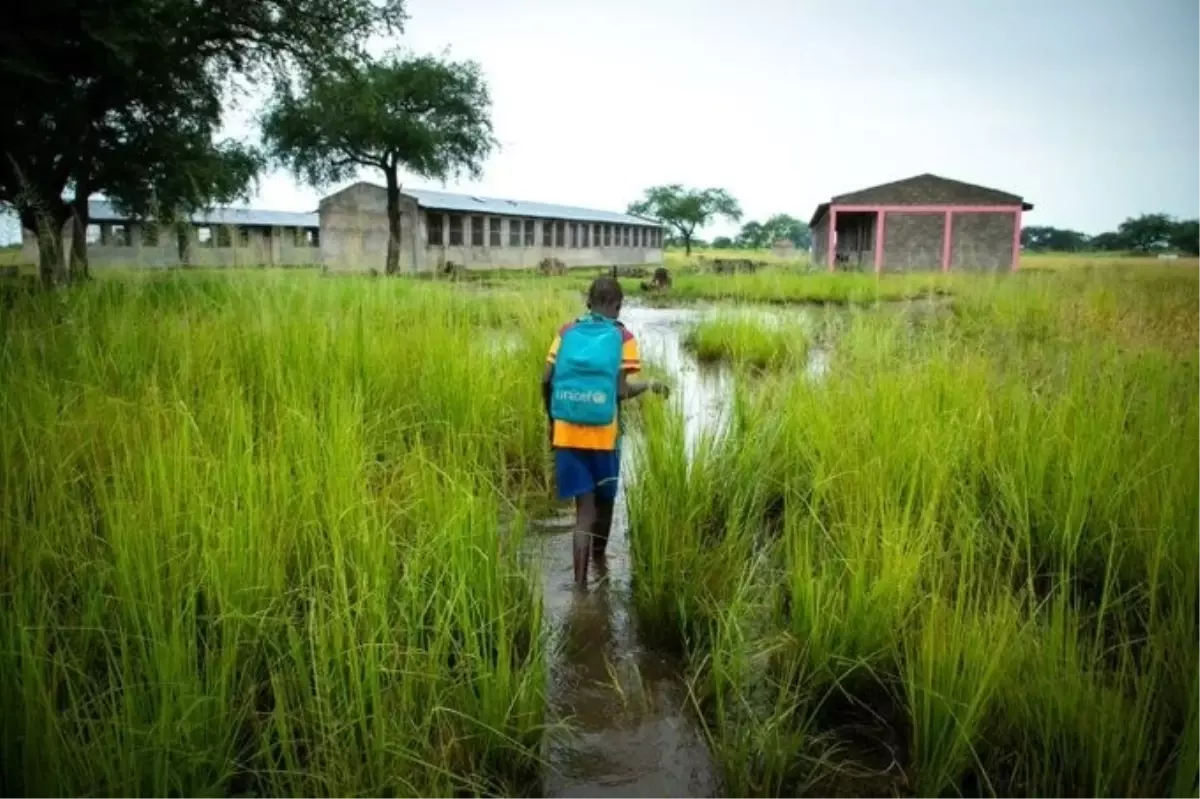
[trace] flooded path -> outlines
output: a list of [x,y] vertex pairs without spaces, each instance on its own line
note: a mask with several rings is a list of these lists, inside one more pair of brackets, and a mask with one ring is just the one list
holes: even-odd
[[[719,781],[702,732],[692,714],[681,665],[640,638],[633,616],[624,488],[631,476],[630,447],[626,447],[613,527],[604,569],[593,567],[586,593],[573,588],[571,542],[574,510],[564,505],[560,517],[537,524],[533,531],[543,574],[545,619],[550,637],[551,654],[549,695],[551,722],[565,725],[549,734],[545,754],[549,765],[543,786],[547,796],[710,796],[719,793]],[[691,439],[719,420],[732,388],[731,377],[722,370],[701,370],[681,346],[686,327],[701,311],[634,307],[623,311],[622,320],[639,340],[643,359],[666,369],[673,378]]]

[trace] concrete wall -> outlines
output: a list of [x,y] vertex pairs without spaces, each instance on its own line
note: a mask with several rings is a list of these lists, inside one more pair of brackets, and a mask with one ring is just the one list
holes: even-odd
[[[380,273],[385,271],[388,234],[386,191],[380,187],[359,183],[322,200],[319,207],[322,263],[331,271],[376,271]],[[418,218],[416,200],[401,195],[400,272],[409,272],[422,269],[423,254],[415,245],[422,235],[415,229]]]
[[1016,223],[1016,214],[998,213],[955,213],[952,219],[952,235],[950,259],[950,269],[986,271],[1010,270],[1012,266],[1014,227]]
[[943,246],[944,213],[910,213],[890,212],[885,215],[883,258],[883,271],[896,272],[920,270],[940,270]]
[[[244,236],[237,227],[227,227],[223,234],[213,226],[192,226],[188,230],[182,259],[178,231],[172,227],[156,228],[145,222],[102,222],[89,225],[92,241],[87,245],[89,268],[126,267],[165,268],[185,265],[203,267],[280,266],[305,266],[319,263],[320,249],[301,243],[298,247],[295,228],[246,226]],[[31,231],[23,229],[22,260],[29,263],[38,263],[37,236]],[[69,222],[64,231],[63,252],[69,254],[72,244],[71,228]],[[207,229],[207,241],[201,241],[201,228]]]
[[[986,271],[1011,269],[1015,215],[1008,213],[956,213],[952,215],[950,261],[950,269]],[[886,216],[883,271],[894,272],[941,269],[945,215],[941,213],[907,214],[890,211]]]
[[828,253],[828,216],[823,216],[815,227],[811,228],[812,240],[812,246],[811,257],[813,265],[827,267]]

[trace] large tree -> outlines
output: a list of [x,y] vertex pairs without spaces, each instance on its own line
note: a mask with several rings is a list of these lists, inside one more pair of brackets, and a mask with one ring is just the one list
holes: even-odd
[[764,222],[763,226],[768,246],[779,240],[789,240],[796,248],[807,250],[811,241],[809,229],[805,223],[787,214],[775,214]]
[[[329,63],[362,57],[365,40],[374,33],[399,30],[403,17],[402,0],[261,0],[239,3],[215,0],[41,0],[14,8],[0,28],[0,139],[0,204],[15,208],[24,226],[38,233],[40,271],[48,283],[62,274],[61,229],[75,211],[77,231],[86,225],[86,196],[102,192],[134,211],[147,206],[147,196],[168,213],[244,192],[257,161],[245,146],[213,143],[231,81],[283,74],[292,69],[319,70]],[[64,196],[70,189],[77,197],[74,210]]]
[[1173,227],[1170,243],[1173,248],[1190,255],[1200,254],[1200,220],[1196,219],[1177,221]]
[[352,177],[363,167],[381,170],[386,184],[389,234],[385,266],[387,275],[398,272],[400,232],[400,170],[443,182],[464,173],[478,178],[484,161],[494,147],[488,89],[477,63],[453,62],[430,56],[405,58],[393,55],[383,61],[348,65],[325,74],[310,76],[298,90],[282,82],[264,119],[263,132],[271,156],[317,189]]
[[752,249],[760,249],[768,247],[778,240],[788,240],[798,249],[808,250],[811,242],[810,233],[806,224],[787,214],[775,214],[762,223],[751,221],[743,225],[737,239],[739,246]]
[[1090,243],[1090,239],[1087,235],[1077,231],[1049,226],[1026,226],[1021,229],[1021,244],[1023,248],[1032,251],[1076,252],[1087,249]]
[[756,221],[750,221],[743,225],[737,237],[737,243],[739,247],[750,249],[760,249],[766,247],[768,242],[768,235],[766,230],[762,224]]
[[642,200],[630,204],[628,210],[630,214],[657,219],[675,230],[684,244],[686,254],[690,255],[695,231],[707,225],[715,218],[722,217],[737,222],[743,217],[740,206],[724,189],[714,188],[700,190],[686,189],[679,183],[648,188]]
[[1169,246],[1176,221],[1166,214],[1156,213],[1129,218],[1118,226],[1117,231],[1130,250],[1146,253],[1162,250]]

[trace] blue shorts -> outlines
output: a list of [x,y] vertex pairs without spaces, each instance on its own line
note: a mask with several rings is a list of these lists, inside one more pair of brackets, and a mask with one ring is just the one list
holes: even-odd
[[619,472],[619,451],[555,448],[555,474],[558,497],[562,500],[571,499],[590,492],[601,500],[614,500],[617,492]]

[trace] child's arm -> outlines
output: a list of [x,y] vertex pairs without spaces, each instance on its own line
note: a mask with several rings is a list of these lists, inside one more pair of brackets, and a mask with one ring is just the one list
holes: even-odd
[[659,381],[643,381],[631,382],[628,378],[628,372],[622,371],[620,375],[618,391],[618,396],[621,401],[633,399],[648,391],[666,397],[669,393],[669,388],[666,384]]

